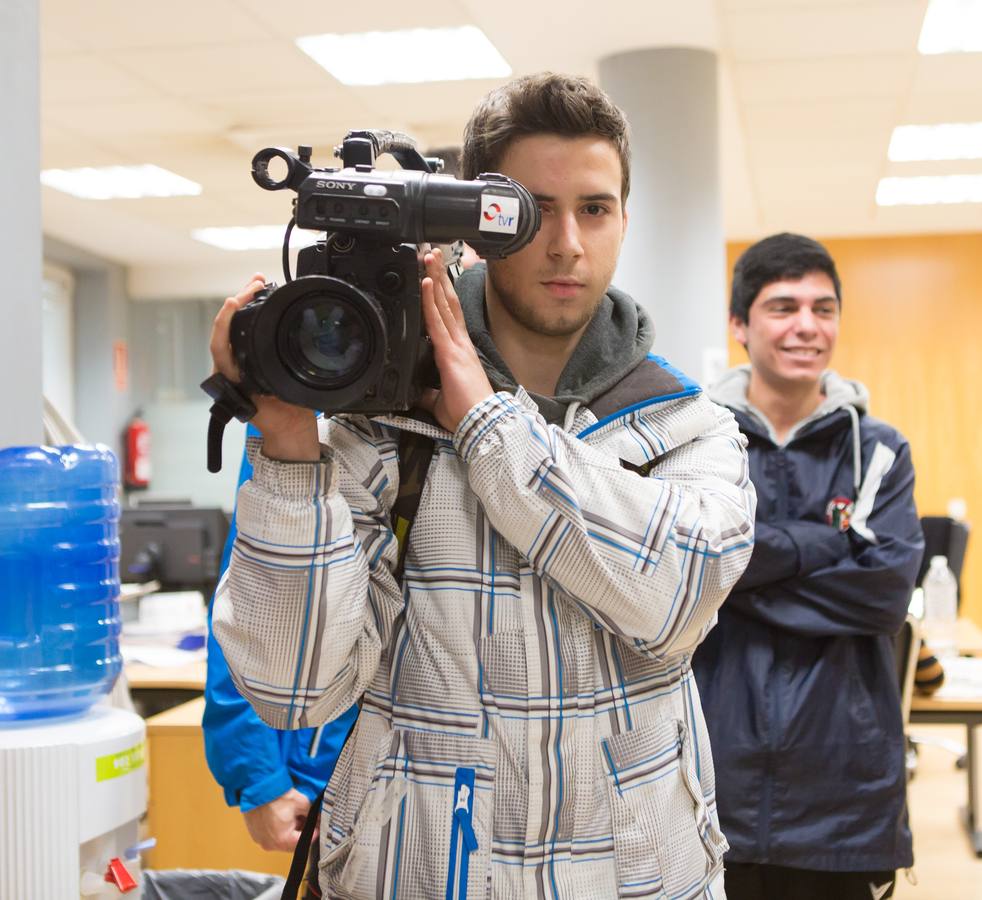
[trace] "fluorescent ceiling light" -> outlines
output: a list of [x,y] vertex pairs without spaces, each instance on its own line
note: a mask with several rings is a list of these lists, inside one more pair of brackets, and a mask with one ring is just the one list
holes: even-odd
[[41,172],[41,182],[48,186],[84,199],[133,199],[151,197],[196,196],[202,193],[201,185],[159,167],[147,164],[141,165],[69,169],[49,169]]
[[511,74],[510,66],[480,29],[472,25],[433,29],[420,28],[398,31],[316,35],[301,37],[295,41],[299,47],[340,82],[347,85],[377,85],[391,83],[412,83],[505,77]]
[[887,155],[891,161],[914,161],[937,160],[982,159],[982,122],[968,123],[951,123],[935,125],[905,125],[894,128]]
[[[270,249],[282,247],[286,225],[271,225],[228,227],[209,227],[192,230],[192,237],[197,240],[225,250],[236,251]],[[317,233],[295,230],[291,237],[291,247],[306,246],[316,242]]]
[[889,177],[880,179],[876,194],[876,203],[881,206],[974,203],[982,203],[982,175],[948,175],[942,176]]
[[922,55],[962,52],[982,52],[982,0],[931,0],[925,16],[917,48]]

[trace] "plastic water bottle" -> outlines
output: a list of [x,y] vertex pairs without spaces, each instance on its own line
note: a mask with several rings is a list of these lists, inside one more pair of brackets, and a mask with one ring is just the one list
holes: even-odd
[[936,656],[941,657],[957,655],[956,632],[957,610],[957,581],[949,567],[945,556],[932,556],[929,569],[923,581],[924,603],[924,627],[927,643]]
[[108,447],[79,445],[62,447],[13,447],[0,450],[0,722],[81,713],[110,690],[122,666],[119,648],[120,618],[119,614],[118,463]]

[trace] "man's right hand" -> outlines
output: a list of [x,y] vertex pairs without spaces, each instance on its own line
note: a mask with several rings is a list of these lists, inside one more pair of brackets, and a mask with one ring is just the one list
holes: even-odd
[[288,792],[265,804],[243,813],[246,826],[252,839],[266,851],[293,851],[297,844],[310,808],[310,802],[307,797],[292,787]]
[[[289,404],[272,396],[255,395],[251,397],[257,408],[257,415],[251,420],[263,435],[263,453],[270,458],[285,461],[317,461],[321,456],[315,412],[309,409]],[[236,311],[250,301],[265,284],[263,273],[256,273],[245,287],[236,296],[227,298],[214,321],[210,341],[210,348],[215,370],[236,384],[240,381],[240,375],[232,351],[229,337],[231,320]]]

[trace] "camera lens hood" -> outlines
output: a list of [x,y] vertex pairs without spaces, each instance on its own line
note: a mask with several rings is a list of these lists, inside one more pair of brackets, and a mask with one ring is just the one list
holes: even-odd
[[250,362],[272,394],[287,402],[326,412],[353,407],[377,383],[385,363],[387,336],[385,315],[373,297],[341,279],[322,275],[311,275],[299,278],[273,291],[258,312],[252,331]]

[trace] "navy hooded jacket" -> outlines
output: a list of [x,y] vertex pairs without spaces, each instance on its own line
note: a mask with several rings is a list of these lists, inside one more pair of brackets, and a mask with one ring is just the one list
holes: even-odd
[[[826,401],[779,445],[769,424],[746,400],[749,366],[732,370],[710,392],[713,399],[731,408],[749,442],[750,475],[758,494],[754,553],[748,568],[720,610],[718,622],[692,660],[713,745],[720,823],[731,847],[727,860],[831,871],[875,871],[911,866],[912,850],[906,810],[905,747],[893,642],[904,620],[923,551],[923,539],[913,499],[914,477],[908,444],[895,429],[865,414],[867,394],[864,387],[829,373],[822,377]],[[854,501],[845,532],[828,523],[838,500],[839,509]]]

